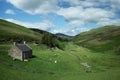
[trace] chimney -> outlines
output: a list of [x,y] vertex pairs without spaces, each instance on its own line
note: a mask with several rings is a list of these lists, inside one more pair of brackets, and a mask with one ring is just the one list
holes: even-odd
[[26,41],[24,41],[24,44],[26,44]]
[[14,42],[13,45],[16,45],[16,42]]

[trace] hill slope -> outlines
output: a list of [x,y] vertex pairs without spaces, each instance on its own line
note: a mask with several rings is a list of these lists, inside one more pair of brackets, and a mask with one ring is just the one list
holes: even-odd
[[41,38],[41,34],[40,34],[29,29],[24,27],[10,22],[0,19],[0,40],[1,42],[8,41],[18,41],[23,40],[30,41],[34,40],[39,41]]
[[18,25],[4,20],[0,19],[0,42],[11,41],[20,41],[24,40],[29,41],[35,41],[40,42],[42,38],[45,33],[48,34],[53,35],[51,36],[55,36],[55,35],[46,31],[41,30],[39,29],[31,28],[27,28],[23,26]]
[[113,50],[112,51],[120,52],[120,26],[106,26],[99,28],[95,29],[85,32],[82,33],[76,36],[75,35],[74,42],[77,44],[88,48],[93,49],[97,51],[103,51],[101,52],[109,51]]

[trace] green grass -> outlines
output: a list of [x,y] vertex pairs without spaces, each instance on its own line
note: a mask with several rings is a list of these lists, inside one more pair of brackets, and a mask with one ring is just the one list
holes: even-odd
[[81,33],[79,35],[75,36],[75,38],[73,39],[76,44],[86,47],[95,51],[102,52],[109,52],[107,51],[111,52],[111,51],[116,53],[117,51],[117,54],[120,54],[120,36],[119,38],[120,34],[120,26],[103,26],[105,27],[101,27],[96,29],[92,29],[92,30]]
[[[33,51],[33,55],[36,56],[32,58],[27,62],[22,62],[18,60],[14,61],[13,61],[11,57],[8,56],[8,51],[11,46],[11,44],[1,44],[0,47],[0,80],[119,80],[120,78],[120,56],[118,56],[114,54],[106,54],[98,52],[92,51],[86,48],[80,47],[71,43],[67,43],[65,51],[59,50],[60,49],[53,50],[49,50],[41,48],[41,46],[30,44],[28,44],[32,47]],[[86,63],[91,66],[89,69],[82,65],[80,64],[82,63]],[[57,63],[54,63],[54,61],[57,61]],[[86,71],[90,71],[91,72],[86,72]]]

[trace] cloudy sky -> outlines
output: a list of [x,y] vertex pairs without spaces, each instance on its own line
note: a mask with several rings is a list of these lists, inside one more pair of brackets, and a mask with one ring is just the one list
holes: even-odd
[[70,35],[75,35],[81,32],[89,30],[93,28],[95,28],[100,27],[106,25],[120,25],[120,0],[0,0],[0,18],[3,19],[7,20],[11,22],[22,25],[29,28],[36,28],[48,31],[52,33],[62,33]]

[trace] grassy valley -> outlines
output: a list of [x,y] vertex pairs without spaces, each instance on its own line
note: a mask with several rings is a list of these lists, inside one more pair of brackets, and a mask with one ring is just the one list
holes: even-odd
[[[0,43],[0,80],[119,80],[120,78],[120,57],[119,53],[120,47],[120,27],[118,26],[107,26],[85,32],[82,33],[74,37],[73,37],[69,39],[73,41],[65,41],[55,35],[48,33],[48,32],[36,29],[29,29],[22,26],[18,25],[2,20],[0,20],[0,41],[2,44]],[[28,60],[30,61],[26,62],[17,60],[14,61],[9,55],[8,57],[8,50],[12,47],[13,43],[13,41],[17,41],[19,40],[23,41],[23,40],[27,41],[29,46],[32,48],[33,52],[33,57]],[[44,45],[49,43],[51,44],[55,43],[59,44],[58,48],[52,49],[51,49]],[[59,34],[59,36],[65,37],[66,35]],[[34,44],[33,40],[34,41],[38,41],[38,44]],[[42,40],[44,44],[41,44]],[[63,48],[65,49],[60,49],[59,47]],[[43,37],[45,38],[43,40],[42,36]],[[51,41],[51,42],[48,41],[52,40]],[[8,42],[10,43],[5,43]]]
[[11,80],[15,79],[20,80],[42,80],[75,80],[79,79],[86,80],[119,80],[120,78],[120,56],[115,55],[111,54],[103,54],[99,52],[94,52],[86,48],[80,47],[72,43],[68,43],[66,47],[66,50],[64,51],[58,49],[51,51],[52,50],[43,49],[39,46],[31,44],[29,44],[32,48],[34,57],[32,58],[27,62],[22,62],[18,60],[14,61],[13,61],[11,57],[8,56],[8,49],[13,45],[9,44],[0,45],[0,79],[3,80]]

